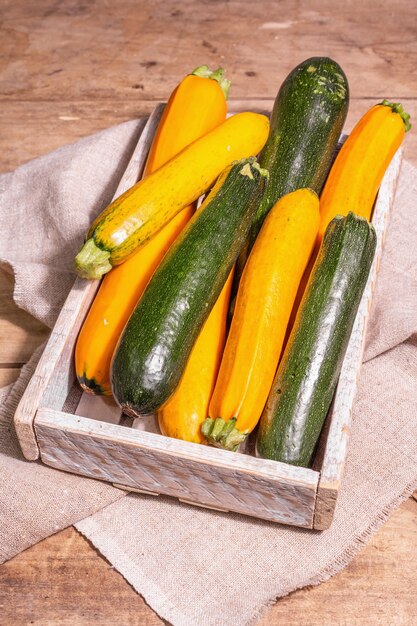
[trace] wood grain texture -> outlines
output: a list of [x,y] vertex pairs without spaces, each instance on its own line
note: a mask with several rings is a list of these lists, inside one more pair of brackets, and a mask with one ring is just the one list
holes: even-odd
[[[2,566],[0,570],[0,608],[3,625],[26,626],[31,623],[42,626],[114,626],[116,614],[118,624],[129,626],[162,626],[163,622],[110,564],[98,555],[94,548],[73,529],[67,529],[32,547]],[[257,626],[414,626],[417,609],[417,597],[415,593],[415,582],[417,575],[417,561],[411,557],[417,544],[417,502],[409,500],[397,510],[348,567],[327,582],[317,587],[300,590],[280,600],[260,618]]]
[[[39,100],[58,101],[64,96],[70,100],[118,98],[122,100],[144,98],[164,99],[173,88],[179,76],[190,71],[190,65],[225,63],[234,81],[234,91],[241,97],[275,97],[276,83],[271,78],[282,79],[296,63],[312,55],[332,55],[344,67],[356,96],[387,97],[393,93],[402,98],[416,96],[410,78],[415,69],[417,17],[408,0],[396,0],[395,4],[371,0],[366,3],[350,2],[336,5],[332,0],[316,0],[295,3],[290,0],[253,2],[239,0],[223,3],[200,0],[183,0],[180,5],[172,0],[141,0],[140,4],[127,0],[118,0],[117,5],[100,0],[81,2],[74,0],[41,0],[31,3],[3,0],[2,47],[12,57],[0,74],[1,91],[5,100]],[[392,93],[386,94],[387,84]],[[383,31],[389,26],[389,34]]]
[[[312,55],[330,55],[340,63],[347,73],[351,87],[352,103],[348,121],[358,118],[369,106],[385,97],[402,100],[416,115],[417,79],[414,62],[417,45],[417,12],[412,0],[380,1],[335,3],[331,0],[316,0],[295,3],[290,0],[249,3],[244,0],[221,3],[201,0],[186,0],[179,5],[171,0],[141,0],[138,4],[128,0],[119,0],[116,6],[103,0],[63,0],[57,3],[52,0],[40,0],[29,7],[21,0],[2,0],[3,18],[0,29],[4,62],[0,70],[0,125],[8,131],[0,134],[0,171],[7,171],[29,159],[75,139],[119,122],[150,113],[156,101],[165,100],[181,75],[188,73],[193,65],[208,63],[212,66],[223,64],[232,78],[231,107],[236,111],[236,101],[248,101],[248,108],[254,99],[273,100],[278,86],[295,64]],[[412,135],[408,140],[411,154],[416,154],[417,138]]]
[[[116,124],[140,117],[149,115],[158,100],[121,100],[117,98],[113,101],[104,100],[74,101],[63,99],[59,101],[15,101],[3,100],[0,95],[0,127],[7,129],[6,133],[0,133],[0,172],[10,171],[29,160],[47,153],[63,145]],[[233,90],[229,104],[229,109],[237,112],[246,110],[271,111],[273,98],[243,98],[233,97]],[[358,98],[352,96],[345,131],[349,132],[360,117],[374,104],[380,101],[380,98]],[[410,132],[405,143],[405,157],[417,161],[417,133]],[[416,80],[415,99],[404,99],[404,104],[413,119],[417,119],[417,78]],[[279,81],[285,77],[285,73],[277,71],[277,77],[273,79],[278,90]],[[390,90],[388,96],[395,100],[399,96]]]
[[112,396],[99,396],[89,393],[83,392],[74,413],[76,415],[98,419],[101,421],[115,424],[119,424],[122,416],[122,412],[119,406],[117,405]]
[[318,473],[312,470],[290,466],[284,464],[169,438],[160,435],[105,423],[40,407],[35,418],[35,430],[42,460],[45,464],[67,471],[151,492],[166,494],[186,501],[222,510],[229,510],[277,522],[312,528]]
[[31,624],[38,626],[111,626],[118,624],[122,626],[160,626],[164,623],[146,604],[142,598],[131,588],[117,571],[95,551],[87,541],[72,528],[68,528],[18,555],[0,568],[0,623],[5,626],[27,626]]

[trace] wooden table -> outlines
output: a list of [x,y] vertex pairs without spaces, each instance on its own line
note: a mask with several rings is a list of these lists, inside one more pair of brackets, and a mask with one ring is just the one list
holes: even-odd
[[[135,1],[73,0],[3,0],[1,43],[4,64],[0,70],[0,171],[6,171],[61,145],[108,126],[148,113],[156,101],[166,98],[179,78],[197,64],[224,65],[233,80],[230,108],[243,110],[258,106],[270,108],[280,82],[295,64],[312,55],[330,55],[342,64],[349,78],[352,98],[347,128],[370,106],[385,97],[401,101],[416,120],[417,116],[417,76],[414,68],[417,51],[417,6],[414,1],[345,1],[336,8],[334,0],[299,2],[194,1],[174,2],[170,0]],[[84,538],[71,527],[29,549],[3,566],[0,571],[0,624],[26,625],[69,624],[76,626],[96,624],[162,624],[160,619]],[[399,508],[348,568],[320,587],[296,592],[269,609],[259,623],[293,626],[415,624],[417,560],[413,558],[417,545],[417,503],[411,498]],[[36,346],[48,335],[46,329],[12,304],[12,279],[0,272],[0,386],[14,380]],[[407,137],[405,155],[417,165],[415,134]]]

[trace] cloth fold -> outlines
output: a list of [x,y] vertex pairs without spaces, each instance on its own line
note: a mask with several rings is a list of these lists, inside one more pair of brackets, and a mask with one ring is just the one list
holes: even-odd
[[[417,188],[417,170],[404,162],[381,264],[367,336],[365,358],[354,408],[352,434],[343,482],[332,528],[321,533],[276,525],[242,516],[197,509],[164,497],[128,495],[103,483],[63,473],[23,459],[12,426],[13,412],[42,351],[37,351],[14,385],[0,391],[0,560],[6,560],[45,537],[73,523],[87,537],[162,617],[177,626],[238,626],[256,621],[261,611],[275,599],[305,585],[318,584],[343,568],[392,510],[417,487],[417,246],[417,216],[413,207]],[[143,128],[143,119],[119,125],[53,152],[0,177],[0,221],[3,235],[0,245],[0,263],[15,275],[14,298],[18,305],[51,327],[73,282],[72,260],[91,219],[109,202]]]

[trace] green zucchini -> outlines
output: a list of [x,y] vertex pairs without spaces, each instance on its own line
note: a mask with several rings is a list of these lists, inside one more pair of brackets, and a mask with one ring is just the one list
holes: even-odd
[[268,212],[281,197],[300,188],[310,188],[319,195],[331,166],[336,148],[347,114],[349,102],[349,89],[347,79],[341,67],[332,59],[325,57],[312,57],[299,64],[287,77],[282,84],[275,101],[271,117],[269,137],[259,157],[260,166],[269,170],[269,179],[266,191],[258,209],[249,237],[242,250],[235,273],[235,288],[257,235]]
[[310,278],[260,422],[257,440],[257,452],[262,457],[300,466],[309,466],[325,419],[330,407],[359,304],[368,278],[376,247],[376,235],[372,225],[366,220],[351,213],[346,217],[336,216],[328,226]]
[[254,158],[239,160],[224,171],[210,193],[165,257],[151,279],[123,332],[113,359],[111,377],[113,395],[127,414],[135,416],[155,411],[171,396],[179,382],[194,344],[234,264],[247,235],[264,190],[267,173],[261,169]]

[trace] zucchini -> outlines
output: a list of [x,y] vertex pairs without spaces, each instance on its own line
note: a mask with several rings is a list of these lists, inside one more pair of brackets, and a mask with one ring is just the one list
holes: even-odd
[[203,424],[203,432],[210,444],[234,450],[257,425],[265,405],[276,371],[283,346],[289,319],[299,284],[315,243],[319,224],[319,199],[312,190],[300,189],[283,197],[272,209],[265,220],[247,263],[239,286],[234,313],[208,412],[209,416]]
[[248,256],[258,233],[268,212],[281,197],[300,188],[310,188],[319,195],[331,166],[338,140],[347,115],[349,100],[349,89],[347,79],[341,67],[332,59],[325,57],[312,57],[299,64],[287,77],[282,84],[274,104],[270,122],[270,132],[266,143],[259,157],[260,166],[269,170],[269,179],[266,191],[258,209],[249,237],[240,255],[235,275],[235,289],[239,280]]
[[212,186],[222,171],[236,160],[256,155],[266,142],[269,130],[269,120],[265,115],[249,112],[242,112],[234,115],[201,137],[194,141],[166,163],[141,180],[111,203],[93,222],[88,232],[86,241],[75,259],[76,269],[81,278],[97,279],[126,260],[158,232],[184,208],[195,201]]
[[125,413],[135,416],[155,411],[171,396],[178,384],[186,366],[189,355],[202,327],[217,299],[245,240],[264,189],[265,174],[253,157],[237,162],[225,170],[208,196],[164,258],[150,281],[124,330],[113,358],[111,378],[113,394]]
[[332,400],[358,307],[366,284],[376,247],[376,234],[371,224],[366,220],[350,212],[347,217],[336,216],[328,227],[296,318],[261,419],[257,440],[257,452],[262,457],[300,466],[309,466],[325,419]]
[[392,103],[384,99],[383,102],[374,106],[366,112],[358,122],[341,148],[332,167],[320,198],[320,206],[321,220],[318,239],[319,244],[327,226],[336,214],[341,214],[345,215],[351,210],[365,218],[370,219],[377,194],[384,175],[394,155],[402,143],[406,132],[411,128],[409,114],[405,112],[400,103]]

